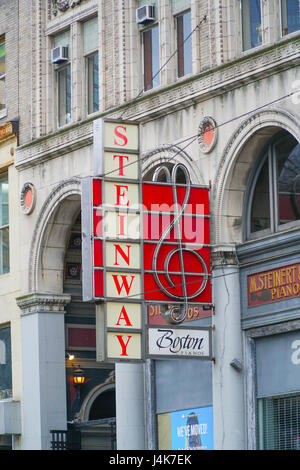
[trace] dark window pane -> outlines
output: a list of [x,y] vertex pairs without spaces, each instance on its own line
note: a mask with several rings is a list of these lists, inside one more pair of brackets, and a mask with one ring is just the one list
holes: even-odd
[[160,67],[159,52],[159,30],[157,26],[145,32],[143,34],[144,64],[144,91],[154,88],[160,85],[160,75],[159,71]]
[[160,85],[160,75],[159,70],[160,66],[159,53],[159,30],[157,25],[156,27],[152,28],[152,62],[153,84],[153,88],[154,88]]
[[10,398],[12,395],[12,378],[11,355],[11,342],[10,327],[0,327],[0,400],[3,399]]
[[8,214],[8,181],[7,177],[3,177],[5,178],[0,179],[0,227],[2,227],[6,225],[8,225],[9,221]]
[[279,224],[283,224],[300,218],[300,146],[294,138],[289,135],[280,141],[275,147],[277,167],[277,185],[278,207],[278,216]]
[[300,30],[300,0],[281,0],[281,5],[282,27],[282,35],[284,35]]
[[242,0],[242,21],[243,43],[243,50],[247,50],[262,44],[261,16],[261,7],[260,0]]
[[99,110],[99,91],[98,68],[98,53],[92,55],[87,57],[87,89],[88,111],[88,115]]
[[5,57],[6,55],[5,42],[3,37],[1,37],[0,40],[0,76],[4,75],[5,73]]
[[259,176],[257,181],[253,197],[251,211],[251,232],[256,232],[261,230],[270,229],[270,206],[269,183],[269,174],[268,157],[266,160],[262,168]]
[[178,59],[178,75],[179,77],[183,76],[192,72],[192,43],[190,33],[191,35],[191,15],[190,11],[186,13],[177,17],[177,43],[178,53],[177,51]]
[[67,65],[67,67],[57,72],[58,84],[58,122],[59,126],[67,124],[71,122],[71,67]]

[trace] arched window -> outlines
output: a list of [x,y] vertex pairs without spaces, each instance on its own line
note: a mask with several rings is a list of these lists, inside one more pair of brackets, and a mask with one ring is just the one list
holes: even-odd
[[258,159],[258,164],[250,177],[246,202],[247,223],[246,238],[249,239],[255,238],[269,234],[288,228],[296,223],[300,218],[300,145],[292,135],[284,131],[276,135],[266,146]]

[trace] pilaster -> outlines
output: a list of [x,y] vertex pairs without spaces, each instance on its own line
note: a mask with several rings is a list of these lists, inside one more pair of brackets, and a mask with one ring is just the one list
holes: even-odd
[[214,342],[213,347],[215,362],[213,368],[213,394],[215,450],[241,450],[245,448],[244,411],[244,374],[242,340],[240,298],[239,271],[235,249],[232,245],[215,247],[212,253],[213,275],[213,300],[215,307],[215,313],[213,320],[215,327],[213,338]]
[[33,293],[15,299],[21,311],[22,359],[23,391],[23,433],[24,439],[23,448],[30,450],[50,450],[50,430],[55,429],[66,429],[67,425],[66,392],[65,351],[64,308],[71,299],[69,295],[60,295]]

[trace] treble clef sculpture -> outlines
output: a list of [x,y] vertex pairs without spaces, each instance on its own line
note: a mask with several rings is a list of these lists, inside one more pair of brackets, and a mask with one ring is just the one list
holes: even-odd
[[[179,163],[173,166],[172,174],[167,167],[163,166],[159,167],[155,172],[153,176],[153,181],[157,181],[160,173],[164,172],[166,176],[167,182],[172,182],[172,189],[174,205],[174,217],[169,226],[164,231],[154,251],[152,266],[153,274],[156,282],[160,288],[166,295],[175,299],[181,301],[181,305],[171,307],[162,313],[163,318],[169,323],[177,324],[183,322],[186,317],[188,308],[188,300],[195,298],[205,289],[208,277],[208,273],[206,265],[201,255],[196,251],[186,246],[182,241],[182,237],[180,220],[183,214],[190,197],[191,185],[188,169],[182,164]],[[181,280],[182,295],[174,294],[163,285],[160,279],[157,266],[159,253],[166,238],[175,226],[177,242],[177,247],[170,251],[166,257],[164,263],[164,273],[171,289],[176,287],[171,277],[169,266],[172,258],[177,254],[179,255],[179,260]],[[195,256],[201,263],[203,271],[203,278],[200,286],[195,292],[188,294],[186,282],[186,275],[191,273],[187,273],[185,269],[184,257],[184,253],[190,253]],[[179,169],[184,173],[186,190],[183,203],[180,208],[178,202],[176,186],[177,176]]]

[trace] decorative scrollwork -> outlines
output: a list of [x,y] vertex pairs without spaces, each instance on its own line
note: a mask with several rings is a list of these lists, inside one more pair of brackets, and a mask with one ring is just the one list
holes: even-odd
[[56,16],[58,11],[64,12],[70,8],[73,8],[81,3],[82,0],[52,0],[52,5],[53,3],[52,9],[53,15]]

